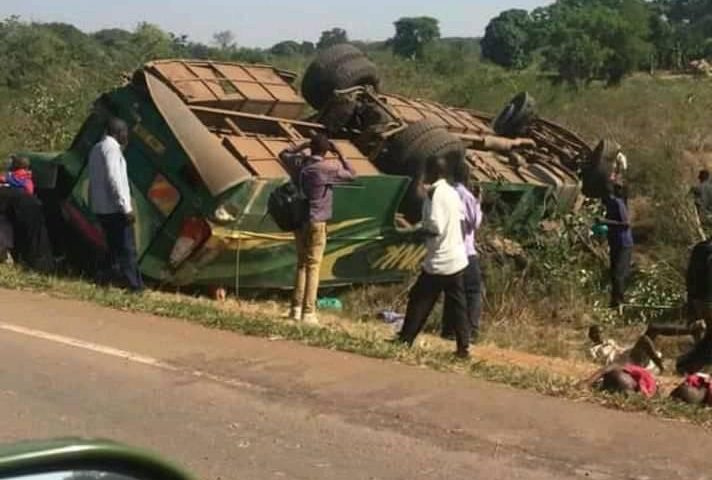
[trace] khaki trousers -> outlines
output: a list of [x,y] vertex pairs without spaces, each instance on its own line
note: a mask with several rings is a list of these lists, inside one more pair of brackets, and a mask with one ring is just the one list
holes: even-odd
[[295,232],[297,256],[297,268],[295,278],[295,285],[292,302],[292,308],[302,307],[302,314],[311,314],[316,312],[316,303],[320,277],[320,268],[326,245],[326,222],[309,222]]

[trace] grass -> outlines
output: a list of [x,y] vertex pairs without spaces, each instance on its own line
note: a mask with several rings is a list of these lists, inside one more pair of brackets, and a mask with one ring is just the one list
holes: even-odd
[[428,346],[409,349],[388,342],[383,329],[370,328],[347,322],[343,326],[339,324],[315,327],[283,321],[269,315],[236,313],[208,300],[156,292],[135,296],[116,289],[102,289],[84,281],[42,275],[11,266],[0,265],[0,287],[44,293],[57,297],[81,300],[112,308],[185,320],[211,328],[233,331],[250,336],[285,339],[311,346],[352,353],[374,358],[395,360],[404,364],[424,366],[440,371],[456,372],[473,377],[543,394],[572,400],[593,402],[610,408],[647,413],[666,418],[688,421],[712,429],[712,410],[687,406],[665,398],[645,400],[637,396],[613,396],[596,391],[585,390],[578,386],[578,379],[553,373],[547,370],[473,360],[465,362],[455,360],[448,351]]

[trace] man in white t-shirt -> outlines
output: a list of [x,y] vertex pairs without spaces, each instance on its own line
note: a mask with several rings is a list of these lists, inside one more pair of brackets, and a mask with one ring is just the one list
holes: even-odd
[[443,291],[450,306],[451,323],[455,330],[457,345],[456,355],[461,358],[469,357],[470,329],[466,316],[466,301],[464,279],[464,272],[469,263],[461,228],[461,224],[464,217],[463,207],[459,195],[446,179],[447,165],[444,159],[437,159],[427,164],[425,182],[428,187],[423,206],[422,229],[426,236],[426,247],[427,251],[421,274],[409,293],[409,300],[403,327],[399,335],[399,340],[411,346],[424,325]]

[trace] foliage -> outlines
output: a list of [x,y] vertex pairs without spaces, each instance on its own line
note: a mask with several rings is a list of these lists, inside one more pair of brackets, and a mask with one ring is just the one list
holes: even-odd
[[172,56],[174,43],[170,35],[162,30],[158,26],[145,22],[141,22],[137,27],[130,40],[130,47],[136,56],[138,63],[143,63],[152,59],[168,58]]
[[285,57],[301,55],[312,55],[315,50],[315,45],[311,42],[304,41],[300,43],[295,41],[288,40],[286,41],[279,42],[270,48],[270,53],[277,56],[285,56]]
[[46,25],[38,28],[32,25],[20,22],[18,18],[12,17],[0,23],[0,57],[3,67],[0,71],[0,85],[16,89],[39,81],[46,71],[54,67],[62,67],[68,64],[76,64],[76,57],[99,57],[101,52],[97,51],[87,51],[85,42],[74,42],[70,44],[62,39],[56,30]]
[[653,307],[649,310],[642,309],[634,316],[632,320],[647,322],[658,318],[666,313],[664,309],[658,309],[659,307],[672,308],[682,305],[685,301],[683,294],[683,282],[680,273],[669,265],[661,262],[639,269],[634,285],[627,293],[627,301],[631,304],[644,307]]
[[530,35],[532,28],[532,18],[526,10],[512,9],[503,12],[497,17],[490,21],[486,29],[481,45],[483,57],[488,59],[499,65],[509,68],[521,69],[527,66],[531,60],[530,54],[532,45]]
[[316,48],[320,50],[325,49],[337,44],[348,43],[349,39],[346,30],[336,27],[329,30],[323,31],[317,44]]
[[583,81],[598,79],[606,80],[609,84],[617,83],[626,75],[636,70],[648,61],[653,48],[648,41],[650,33],[650,12],[644,0],[591,0],[583,3],[578,0],[560,0],[553,5],[540,10],[535,16],[536,22],[545,24],[537,26],[539,40],[543,42],[542,47],[547,66],[557,71],[563,79],[573,84]]
[[213,43],[221,50],[232,50],[236,48],[235,36],[231,30],[227,30],[216,32],[213,36]]
[[676,48],[676,52],[684,62],[694,59],[712,56],[712,3],[708,0],[661,0],[654,2],[654,7],[660,21],[667,24],[672,38]]
[[532,10],[508,10],[491,20],[486,30],[482,43],[484,57],[502,66],[513,69],[520,69],[529,63],[532,52],[541,52],[545,61],[544,66],[559,73],[561,78],[573,84],[585,83],[595,79],[601,79],[615,85],[625,76],[637,70],[646,69],[653,71],[657,68],[684,69],[690,60],[712,57],[712,2],[707,0],[558,0],[550,5]]
[[301,46],[298,42],[294,41],[283,41],[276,44],[270,48],[270,53],[281,56],[289,56],[296,55],[301,53]]
[[395,54],[408,59],[422,59],[427,46],[436,39],[440,37],[439,21],[436,18],[422,16],[424,17],[404,17],[398,20],[394,24],[396,32],[391,42],[391,45]]
[[[18,118],[29,118],[33,120],[22,126],[24,132],[31,140],[25,148],[38,149],[47,149],[51,151],[56,151],[68,144],[76,133],[73,128],[73,123],[67,120],[74,119],[85,112],[86,106],[80,104],[79,99],[68,98],[66,94],[62,95],[53,94],[48,88],[40,85],[31,89],[30,94],[15,106],[15,113]],[[20,125],[12,125],[13,129]]]

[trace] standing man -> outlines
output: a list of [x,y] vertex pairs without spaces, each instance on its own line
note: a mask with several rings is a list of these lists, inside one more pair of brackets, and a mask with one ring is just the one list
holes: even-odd
[[468,259],[463,238],[461,225],[463,218],[462,202],[457,192],[446,180],[447,165],[444,159],[439,158],[426,165],[425,181],[428,186],[423,206],[423,232],[427,235],[426,244],[427,250],[421,274],[409,293],[409,300],[403,326],[398,338],[401,342],[411,345],[424,326],[441,293],[444,291],[450,312],[447,321],[451,323],[455,333],[457,345],[456,356],[463,358],[469,357],[470,330],[466,317],[466,305],[464,272],[468,265]]
[[712,328],[712,237],[698,243],[694,246],[689,259],[686,277],[688,320],[688,325],[701,320],[705,322],[705,328]]
[[677,372],[695,374],[704,367],[712,363],[712,239],[707,239],[695,245],[690,256],[686,277],[687,289],[688,324],[694,325],[703,324],[702,333],[692,350],[677,359]]
[[[482,283],[480,262],[476,246],[476,233],[482,223],[481,198],[481,189],[476,185],[471,192],[468,188],[469,178],[466,165],[463,161],[458,167],[455,180],[455,188],[460,198],[464,211],[464,218],[461,225],[463,237],[468,258],[468,265],[464,273],[465,292],[467,308],[467,317],[471,332],[471,341],[476,342],[480,334],[481,300]],[[446,300],[443,311],[442,332],[442,337],[448,339],[454,338],[455,332],[452,323],[453,315],[451,303]]]
[[712,224],[712,183],[710,180],[710,172],[704,169],[699,172],[698,176],[699,184],[692,188],[692,192],[700,224],[706,231]]
[[608,194],[604,201],[606,212],[606,219],[597,222],[608,226],[608,234],[611,286],[612,284],[610,307],[617,308],[624,303],[626,283],[630,270],[633,246],[633,239],[628,210],[626,203],[623,185],[608,182]]
[[89,196],[90,204],[100,223],[106,239],[108,250],[100,266],[99,283],[108,283],[115,279],[123,286],[134,292],[140,292],[145,288],[138,268],[133,226],[135,219],[133,211],[126,161],[122,153],[128,144],[129,131],[125,121],[113,117],[108,123],[105,137],[92,148],[89,158]]
[[[307,200],[308,206],[308,220],[295,234],[297,257],[297,267],[294,291],[289,315],[291,319],[317,325],[316,303],[320,277],[320,268],[327,240],[326,224],[333,216],[333,185],[353,181],[356,176],[354,169],[331,141],[324,134],[317,134],[311,140],[295,148],[287,149],[280,154],[280,159],[288,167],[294,183],[301,189]],[[339,163],[335,165],[324,160],[324,156],[331,151],[336,155]]]

